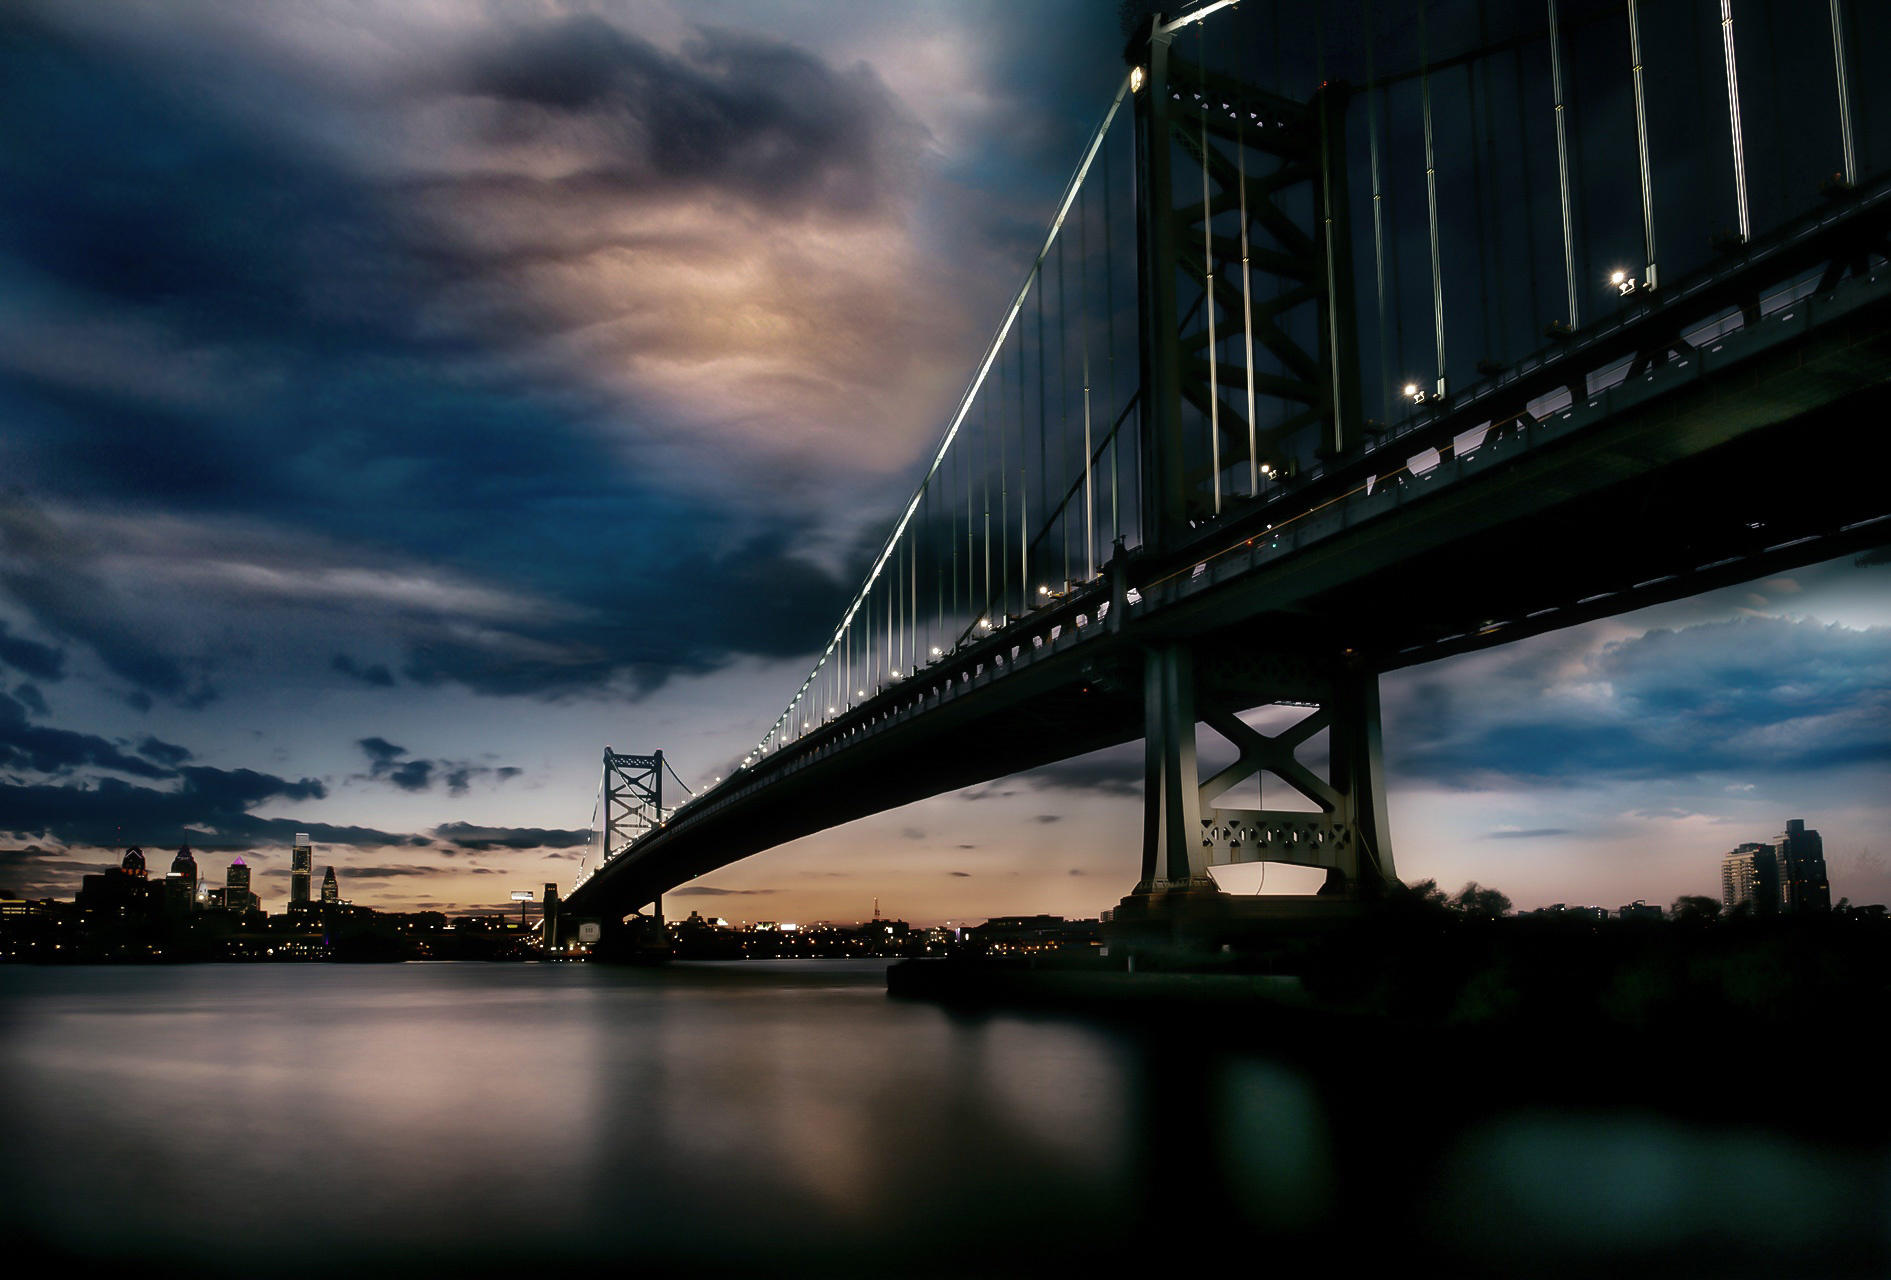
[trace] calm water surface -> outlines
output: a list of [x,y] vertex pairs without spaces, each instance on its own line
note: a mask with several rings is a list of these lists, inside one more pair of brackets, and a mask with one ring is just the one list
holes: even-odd
[[[617,970],[585,966],[438,964],[0,969],[0,1181],[13,1243],[124,1268],[217,1274],[660,1265],[697,1270],[861,1270],[895,1259],[901,1273],[1023,1274],[1050,1265],[1103,1269],[1143,1251],[1266,1242],[1278,1258],[1431,1252],[1502,1274],[1521,1261],[1656,1262],[1712,1230],[1762,1262],[1816,1239],[1850,1241],[1835,1270],[1881,1259],[1886,1187],[1884,1156],[1679,1125],[1629,1113],[1527,1110],[1440,1123],[1385,1124],[1458,1104],[1402,1094],[1390,1073],[1376,1093],[1250,1052],[1201,1048],[1049,1018],[962,1016],[884,996],[883,963],[802,961]],[[1788,1215],[1787,1228],[1753,1224],[1753,1206]]]

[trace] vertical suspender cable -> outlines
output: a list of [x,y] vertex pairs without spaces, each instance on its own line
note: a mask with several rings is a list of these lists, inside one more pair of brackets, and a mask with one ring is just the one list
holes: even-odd
[[[1487,291],[1494,285],[1496,343],[1492,357],[1508,364],[1512,348],[1509,318],[1507,278],[1505,270],[1506,220],[1500,216],[1495,221],[1492,232],[1491,283],[1486,286]],[[1495,53],[1483,53],[1478,60],[1478,69],[1483,81],[1484,170],[1494,187],[1499,186],[1502,169],[1499,162],[1495,108],[1496,90]],[[1479,47],[1488,47],[1490,43],[1487,0],[1478,0]]]
[[[992,569],[990,503],[991,454],[990,443],[990,403],[988,399],[985,414],[985,428],[982,441],[982,464],[980,470],[982,501],[984,590],[982,594],[981,615],[988,620],[992,598]],[[1003,362],[999,361],[999,398],[1002,403],[1003,387]]]
[[1569,325],[1572,330],[1580,327],[1580,315],[1574,265],[1574,248],[1566,122],[1566,108],[1560,51],[1560,30],[1556,0],[1547,0],[1548,10],[1549,39],[1558,159],[1559,180]]
[[1218,412],[1220,400],[1218,381],[1215,282],[1215,268],[1212,243],[1213,215],[1210,190],[1209,147],[1206,129],[1208,99],[1205,92],[1201,102],[1200,143],[1202,150],[1202,194],[1204,294],[1203,306],[1208,330],[1208,385],[1210,445],[1214,512],[1219,515],[1222,507],[1221,486],[1221,462]]
[[[943,620],[943,581],[934,545],[936,534],[927,518],[920,523],[926,539],[925,573],[933,579],[935,590],[935,609],[926,620],[925,634],[919,651],[922,658],[930,658],[931,642],[937,635]],[[929,493],[926,510],[929,517],[931,501]]]
[[[1021,334],[1019,348],[1018,408],[1020,432],[1018,477],[1020,486],[1019,554],[1020,578],[1019,616],[1029,611],[1031,603],[1029,554],[1028,453],[1028,420],[1023,340]],[[1042,391],[1042,272],[1033,272],[1033,288],[1038,291],[1039,339],[1039,369],[1040,395]],[[1042,432],[1040,428],[1040,445],[1042,441]]]
[[1856,185],[1857,178],[1850,93],[1848,81],[1841,8],[1842,0],[1829,0],[1830,24],[1832,33],[1836,88],[1837,92],[1842,151],[1843,179],[1848,186]]
[[[1036,372],[1040,466],[1037,484],[1043,518],[1049,518],[1049,506],[1047,498],[1048,467],[1047,348],[1045,338],[1045,283],[1040,270],[1036,309]],[[1021,454],[1021,491],[1028,491],[1028,474],[1024,471],[1026,455]],[[1027,548],[1032,540],[1028,519],[1021,530],[1021,536]],[[1026,607],[1034,602],[1033,597],[1026,596]],[[1027,567],[1024,572],[1027,583],[1030,575]]]
[[1237,117],[1236,142],[1238,213],[1240,220],[1239,245],[1241,255],[1247,443],[1250,496],[1257,496],[1259,489],[1259,471],[1251,291],[1248,190],[1245,174],[1245,143],[1243,122]]
[[1436,191],[1436,170],[1433,121],[1430,90],[1427,21],[1428,0],[1422,0],[1419,11],[1421,72],[1420,76],[1425,152],[1431,261],[1436,371],[1436,394],[1443,398],[1447,389],[1447,377],[1440,241]]
[[[1481,337],[1479,348],[1484,359],[1494,358],[1499,347],[1492,307],[1492,281],[1495,274],[1496,244],[1492,227],[1487,224],[1487,203],[1486,168],[1478,136],[1479,122],[1488,94],[1488,84],[1480,95],[1479,75],[1484,63],[1482,57],[1464,65],[1470,160],[1472,173],[1472,198],[1477,265],[1476,269]],[[1480,46],[1488,44],[1487,33],[1480,29],[1479,38]],[[1490,182],[1494,186],[1497,180],[1494,171],[1490,171]],[[1501,229],[1504,219],[1496,219],[1496,229]]]
[[[951,492],[947,491],[940,496],[940,504],[945,510],[945,554],[951,558],[951,582],[955,596],[959,590],[959,504],[951,500]],[[938,597],[938,616],[931,633],[938,639],[940,649],[945,649],[945,562],[938,557],[938,552],[932,552],[932,594]],[[953,598],[955,605],[960,602]]]
[[1658,286],[1656,239],[1644,85],[1644,69],[1638,21],[1638,0],[1626,0],[1630,38],[1644,232],[1646,271],[1643,285],[1651,289]]
[[[999,551],[1001,586],[999,616],[1003,619],[1009,612],[1009,479],[1007,435],[1003,422],[1004,405],[1000,405],[999,448],[999,482],[1001,501],[999,529]],[[1019,378],[1022,379],[1022,332],[1020,329],[1019,344]],[[1001,392],[1004,383],[1001,376]]]
[[[1117,401],[1115,376],[1117,347],[1115,319],[1116,301],[1114,290],[1114,246],[1112,210],[1113,187],[1111,182],[1110,151],[1107,147],[1104,151],[1104,244],[1105,256],[1104,305],[1106,324],[1106,346],[1107,402],[1111,416],[1123,412]],[[1121,428],[1111,433],[1110,499],[1113,542],[1123,537],[1119,500],[1119,465]]]
[[[1324,55],[1324,8],[1315,8],[1316,66],[1320,89],[1317,95],[1319,103],[1321,250],[1324,272],[1326,326],[1332,430],[1329,441],[1335,448],[1348,449],[1354,442],[1345,419],[1350,407],[1341,378],[1343,344],[1356,342],[1356,333],[1342,335],[1340,325],[1342,309],[1336,263],[1334,203],[1332,179],[1333,156],[1328,113],[1330,109]],[[1441,287],[1437,273],[1437,238],[1434,197],[1433,247],[1435,308],[1439,327],[1438,393],[1444,390]],[[1431,134],[1428,88],[1425,101],[1428,168],[1432,164],[1430,153]]]
[[1259,483],[1253,329],[1252,322],[1248,189],[1245,173],[1245,105],[1237,102],[1235,151],[1238,195],[1239,239],[1242,285],[1245,391],[1249,493],[1250,497],[1258,496]]
[[1541,308],[1536,240],[1537,226],[1534,215],[1534,174],[1531,162],[1533,150],[1528,144],[1528,114],[1526,102],[1522,45],[1516,45],[1511,49],[1511,82],[1517,113],[1517,137],[1519,145],[1520,177],[1519,185],[1522,196],[1522,249],[1529,301],[1527,313],[1532,330],[1544,314]]
[[1079,254],[1080,260],[1079,315],[1082,392],[1084,536],[1085,552],[1085,581],[1096,577],[1091,406],[1091,372],[1088,315],[1089,311],[1087,233],[1087,189],[1080,194],[1079,219]]
[[942,645],[950,649],[952,632],[946,628],[947,617],[956,618],[959,612],[959,551],[958,492],[963,450],[953,455],[941,501],[946,512],[948,524],[946,542],[948,562],[942,562],[939,568],[942,586],[949,571],[951,586],[949,609],[942,601],[939,622],[939,629]]
[[1373,36],[1373,12],[1371,0],[1366,0],[1364,13],[1365,49],[1368,89],[1366,100],[1373,227],[1378,348],[1379,352],[1379,387],[1383,400],[1382,412],[1391,418],[1392,382],[1390,375],[1386,297],[1386,276],[1380,146],[1379,114],[1373,95],[1384,92],[1376,87]]
[[1720,0],[1721,23],[1727,83],[1730,132],[1733,159],[1739,233],[1743,242],[1751,239],[1751,226],[1746,179],[1736,52],[1733,25],[1732,0]]
[[[1068,465],[1069,450],[1068,343],[1068,318],[1064,252],[1065,239],[1060,236],[1058,243],[1058,301],[1060,420],[1060,456],[1054,479],[1061,488],[1064,474],[1063,468]],[[1067,590],[1071,580],[1070,513],[1066,502],[1059,517],[1064,553],[1064,585]]]
[[[969,441],[966,446],[966,456],[960,467],[966,508],[964,577],[965,590],[961,616],[965,618],[968,626],[974,621],[972,610],[976,596],[974,567],[976,563],[975,549],[972,468]],[[985,425],[989,426],[989,395],[983,396]],[[954,607],[960,607],[956,597]]]

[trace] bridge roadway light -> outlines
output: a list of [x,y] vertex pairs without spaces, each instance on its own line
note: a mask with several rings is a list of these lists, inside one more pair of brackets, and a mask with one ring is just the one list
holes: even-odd
[[1637,281],[1632,278],[1626,270],[1618,268],[1610,273],[1609,282],[1620,294],[1625,296],[1634,292],[1639,287]]
[[1145,81],[1145,70],[1140,66],[1131,68],[1129,79],[1131,93],[1139,92]]

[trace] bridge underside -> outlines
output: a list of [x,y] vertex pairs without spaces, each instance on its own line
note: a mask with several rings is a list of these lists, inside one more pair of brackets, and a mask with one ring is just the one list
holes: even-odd
[[[887,809],[1143,737],[1149,654],[1182,646],[1191,659],[1203,717],[1275,702],[1321,703],[1336,671],[1383,672],[1743,581],[1891,541],[1891,493],[1869,460],[1879,456],[1891,408],[1891,294],[1714,378],[1696,378],[1550,444],[1505,453],[1502,439],[1486,445],[1476,482],[1456,484],[1275,561],[1202,589],[1169,566],[1129,565],[1145,606],[1096,622],[1108,587],[1097,585],[905,681],[804,742],[764,758],[598,872],[571,896],[573,912],[622,916],[692,878],[787,841]],[[1203,559],[1244,534],[1237,519],[1188,552]],[[1021,642],[1031,661],[1003,660],[1003,679],[971,679]]]

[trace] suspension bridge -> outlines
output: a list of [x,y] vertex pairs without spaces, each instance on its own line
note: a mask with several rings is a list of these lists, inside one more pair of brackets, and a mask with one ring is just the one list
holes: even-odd
[[[1301,7],[1222,1],[1145,19],[1129,40],[1124,74],[1057,205],[1047,233],[864,580],[788,703],[729,777],[666,808],[662,757],[606,754],[598,831],[566,911],[619,920],[691,878],[798,837],[916,800],[1141,738],[1146,762],[1140,873],[1117,916],[1157,918],[1216,897],[1210,867],[1256,860],[1323,869],[1327,902],[1375,898],[1395,883],[1377,704],[1381,673],[1796,567],[1891,541],[1891,496],[1871,465],[1891,404],[1891,109],[1867,52],[1891,50],[1891,13],[1847,0],[1545,0],[1541,5],[1343,0]],[[1201,724],[1231,743],[1236,762],[1206,777],[1196,757]],[[1302,709],[1297,723],[1270,735],[1241,717],[1264,704]],[[1292,809],[1260,803],[1261,777],[1299,797]]]

